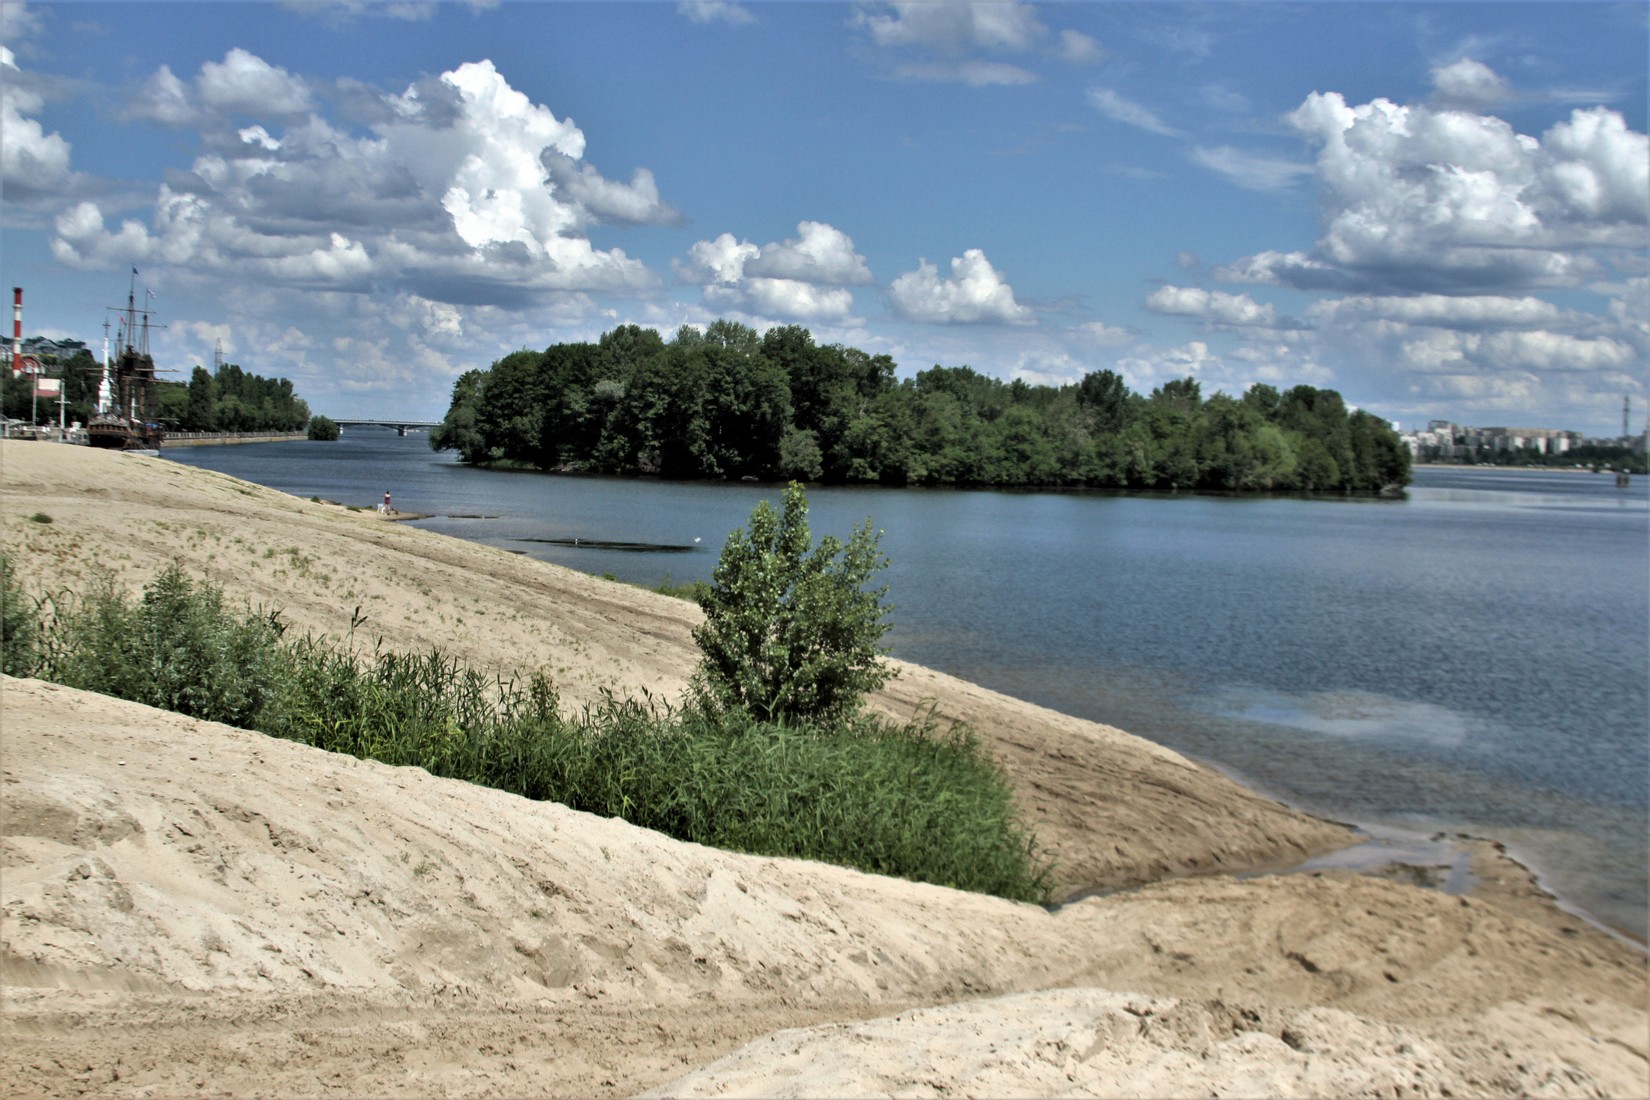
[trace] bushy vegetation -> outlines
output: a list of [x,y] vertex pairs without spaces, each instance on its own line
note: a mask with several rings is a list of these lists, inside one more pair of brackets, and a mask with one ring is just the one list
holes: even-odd
[[670,708],[650,700],[608,699],[577,717],[564,716],[550,681],[538,675],[518,684],[484,676],[441,654],[359,653],[323,638],[287,639],[276,614],[228,608],[221,591],[169,567],[134,600],[105,583],[81,600],[63,593],[46,602],[48,614],[18,592],[7,566],[4,577],[7,669],[262,731],[319,748],[401,765],[627,820],[694,842],[750,852],[808,858],[1022,900],[1047,901],[1049,870],[1017,816],[1007,782],[964,726],[941,731],[930,717],[902,725],[869,715],[830,724],[764,722],[739,709]]
[[162,382],[157,387],[158,417],[168,430],[214,432],[294,432],[304,430],[312,418],[307,403],[296,395],[292,382],[285,378],[268,379],[247,371],[235,364],[221,364],[214,373],[196,365],[187,384]]
[[336,422],[325,416],[317,414],[310,419],[307,431],[308,440],[317,441],[337,441],[341,436],[341,428]]
[[793,481],[785,490],[781,513],[764,500],[754,510],[748,527],[730,533],[709,586],[697,600],[707,617],[692,633],[703,654],[696,683],[703,706],[746,711],[762,720],[784,722],[807,720],[830,722],[851,717],[866,694],[882,686],[892,675],[879,642],[887,628],[886,588],[866,588],[876,571],[886,564],[868,520],[845,544],[828,535],[814,548],[807,520],[807,504],[803,486]]
[[192,583],[176,564],[166,568],[135,602],[128,599],[106,579],[82,600],[66,593],[56,594],[42,645],[42,676],[56,682],[212,721],[258,729],[268,717],[289,664],[279,642],[283,631],[274,615],[231,615],[219,588]]
[[1252,386],[1241,398],[1218,394],[1205,399],[1192,378],[1167,383],[1147,395],[1132,393],[1115,371],[1100,369],[1061,387],[1006,383],[963,367],[936,366],[899,381],[892,358],[838,345],[818,346],[804,327],[778,326],[763,333],[724,319],[700,330],[685,326],[668,342],[652,330],[628,324],[604,334],[599,341],[519,351],[458,379],[443,424],[430,435],[432,448],[456,450],[464,462],[525,464],[539,468],[685,478],[741,478],[900,485],[1057,486],[1131,490],[1381,492],[1409,483],[1410,455],[1388,423],[1365,412],[1348,410],[1338,392],[1307,387]]

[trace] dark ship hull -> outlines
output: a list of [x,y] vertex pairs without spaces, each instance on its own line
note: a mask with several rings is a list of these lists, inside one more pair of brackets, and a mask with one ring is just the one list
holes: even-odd
[[157,425],[145,424],[114,416],[102,415],[93,418],[86,426],[87,442],[93,447],[116,450],[158,450],[164,438],[164,433]]

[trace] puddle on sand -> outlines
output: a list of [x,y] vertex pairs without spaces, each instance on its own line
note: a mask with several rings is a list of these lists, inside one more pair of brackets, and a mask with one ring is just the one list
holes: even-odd
[[1275,873],[1295,874],[1328,871],[1349,871],[1396,879],[1452,895],[1463,895],[1471,890],[1475,882],[1471,869],[1472,854],[1462,841],[1442,834],[1432,836],[1389,829],[1365,830],[1364,840],[1350,847],[1313,858]]
[[[1456,895],[1466,895],[1475,885],[1468,837],[1442,834],[1427,835],[1389,827],[1360,828],[1361,840],[1347,848],[1313,858],[1299,864],[1238,873],[1234,877],[1241,880],[1278,875],[1308,874],[1329,871],[1345,871],[1374,875]],[[1084,900],[1130,893],[1143,887],[1079,889],[1048,907],[1052,912]],[[1211,875],[1224,873],[1212,870]]]

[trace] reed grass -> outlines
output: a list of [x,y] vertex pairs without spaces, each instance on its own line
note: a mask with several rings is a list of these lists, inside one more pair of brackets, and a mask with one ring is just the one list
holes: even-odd
[[38,664],[40,630],[38,607],[24,591],[20,581],[15,574],[9,555],[0,550],[0,670],[9,675],[27,676],[33,673]]
[[406,766],[634,823],[682,839],[729,850],[821,860],[872,872],[1041,903],[1048,900],[1052,871],[1019,818],[1009,785],[965,725],[942,729],[931,712],[904,724],[868,714],[833,724],[760,722],[745,712],[672,707],[651,697],[622,698],[609,694],[577,716],[565,716],[551,681],[540,673],[519,681],[482,675],[443,653],[358,652],[346,642],[320,638],[288,639],[276,614],[228,609],[220,591],[171,567],[134,601],[105,582],[82,600],[60,595],[39,630],[44,678],[392,765]]

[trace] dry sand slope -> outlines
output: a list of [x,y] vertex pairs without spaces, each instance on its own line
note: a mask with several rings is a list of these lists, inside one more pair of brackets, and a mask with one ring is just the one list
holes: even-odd
[[[1204,877],[1171,881],[1047,911],[803,862],[739,856],[681,843],[623,824],[31,681],[0,682],[4,1024],[0,1077],[14,1094],[626,1094],[648,1089],[676,1095],[1649,1094],[1645,957],[1516,890],[1465,900],[1365,876]],[[133,586],[173,559],[305,627],[340,633],[359,604],[371,634],[400,649],[436,644],[488,668],[550,667],[574,704],[605,686],[673,694],[692,667],[691,606],[169,463],[38,444],[5,445],[2,541],[36,585],[85,586],[96,562]],[[1175,873],[1283,861],[1340,843],[1342,832],[1272,804],[1156,746],[909,666],[880,704],[902,713],[922,697],[975,722],[1009,770],[1071,884],[1145,882]]]

